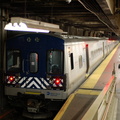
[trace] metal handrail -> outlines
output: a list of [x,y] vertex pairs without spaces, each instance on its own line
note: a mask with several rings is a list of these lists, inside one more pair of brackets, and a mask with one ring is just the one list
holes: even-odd
[[[82,118],[81,120],[87,120],[89,117],[89,120],[98,120],[98,113],[99,115],[98,111],[100,107],[101,109],[101,107],[103,104],[102,105],[103,99],[105,103],[106,101],[106,105],[103,113],[100,118],[102,119],[100,120],[105,120],[106,119],[109,108],[112,98],[113,94],[115,90],[115,78],[113,75],[106,85],[99,95],[90,107],[86,113]],[[110,93],[110,95],[108,95],[108,99],[106,100],[104,100],[105,98],[108,93]]]

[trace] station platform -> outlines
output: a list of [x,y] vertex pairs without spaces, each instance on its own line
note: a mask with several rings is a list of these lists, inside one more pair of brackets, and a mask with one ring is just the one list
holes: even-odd
[[55,117],[54,120],[120,120],[120,68],[118,67],[120,63],[120,44],[118,44],[114,49],[105,59],[97,68],[87,79],[73,94],[71,94],[67,100],[58,113]]

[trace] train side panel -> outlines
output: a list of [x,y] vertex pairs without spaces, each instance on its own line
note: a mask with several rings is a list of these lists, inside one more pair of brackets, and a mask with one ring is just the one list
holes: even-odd
[[99,41],[94,41],[93,43],[93,41],[88,43],[89,45],[89,67],[88,74],[90,74],[99,64],[103,59],[103,41],[101,40],[102,41],[97,40]]
[[68,95],[72,92],[82,83],[85,78],[86,72],[86,57],[85,53],[86,55],[85,43],[83,42],[79,42],[73,43],[75,42],[69,42],[71,43],[66,43],[65,46],[65,70],[67,77],[66,76],[67,80],[67,91],[66,91]]

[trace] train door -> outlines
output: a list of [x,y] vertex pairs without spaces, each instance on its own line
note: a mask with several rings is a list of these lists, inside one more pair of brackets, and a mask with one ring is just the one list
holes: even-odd
[[36,52],[34,52],[39,50],[37,50],[31,51],[28,49],[29,50],[25,50],[23,58],[24,58],[22,61],[22,69],[23,75],[22,73],[23,79],[22,83],[23,81],[22,87],[25,88],[32,88],[30,89],[35,88],[37,89],[40,88],[40,75],[38,74],[39,72],[38,67],[39,69],[39,54]]
[[25,67],[26,75],[31,74],[33,77],[33,72],[35,76],[35,73],[39,72],[38,71],[38,53],[34,52],[30,52],[32,53],[28,53],[27,58],[25,61],[25,65],[26,63]]
[[105,43],[103,41],[103,59],[105,56]]
[[89,46],[90,45],[86,44],[86,73],[88,73],[89,69]]
[[27,52],[23,60],[22,61],[22,69],[24,76],[29,77],[30,76],[34,76],[32,77],[36,76],[36,74],[38,71],[38,53],[36,52]]

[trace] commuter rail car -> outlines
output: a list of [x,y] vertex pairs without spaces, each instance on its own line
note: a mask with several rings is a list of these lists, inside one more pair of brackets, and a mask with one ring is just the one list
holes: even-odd
[[111,51],[118,43],[117,41],[108,41],[107,38],[89,37],[66,36],[60,35],[61,36],[49,34],[35,34],[26,34],[14,37],[6,41],[6,62],[5,93],[8,97],[10,102],[14,104],[22,106],[30,113],[38,113],[43,112],[43,108],[47,110],[50,106],[55,104],[55,101],[64,101],[72,92],[76,90],[81,83],[85,80],[87,74],[91,74],[93,71],[100,63]]

